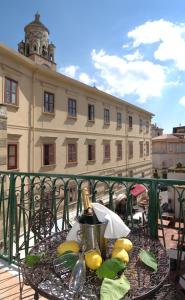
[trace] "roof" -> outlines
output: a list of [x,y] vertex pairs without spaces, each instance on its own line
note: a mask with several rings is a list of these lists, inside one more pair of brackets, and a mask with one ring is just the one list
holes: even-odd
[[25,65],[29,68],[37,72],[46,76],[60,81],[67,82],[72,86],[85,89],[94,94],[98,96],[106,97],[108,101],[109,100],[114,101],[115,103],[127,106],[127,109],[133,109],[139,111],[139,112],[148,114],[151,118],[154,114],[138,106],[132,104],[123,99],[117,97],[107,93],[103,91],[88,85],[77,80],[69,77],[58,72],[42,66],[38,64],[29,58],[21,54],[16,51],[11,49],[4,45],[0,43],[0,53],[4,54],[11,57],[13,59],[17,60],[20,64],[24,64]]
[[38,27],[43,29],[47,31],[49,35],[49,31],[48,29],[44,24],[40,22],[40,16],[37,12],[35,15],[35,20],[31,22],[27,25],[25,26],[24,30],[27,31],[25,30],[29,28],[27,27]]
[[152,141],[170,140],[178,141],[180,139],[178,137],[172,134],[165,134],[152,138]]
[[138,184],[136,184],[134,188],[129,192],[135,197],[139,196],[140,194],[146,191],[146,187],[142,185]]

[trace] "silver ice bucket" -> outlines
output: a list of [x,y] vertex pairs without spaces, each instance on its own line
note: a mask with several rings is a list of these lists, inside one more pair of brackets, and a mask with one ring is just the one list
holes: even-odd
[[105,231],[107,224],[107,222],[104,222],[96,224],[90,225],[92,224],[80,223],[79,221],[80,227],[80,236],[82,244],[83,245],[85,246],[85,251],[92,250],[90,249],[95,249],[100,250],[101,254],[103,258],[106,258],[106,252],[107,240],[104,236]]

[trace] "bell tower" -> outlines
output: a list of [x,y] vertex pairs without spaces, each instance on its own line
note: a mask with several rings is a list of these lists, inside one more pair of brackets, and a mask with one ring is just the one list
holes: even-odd
[[23,55],[28,57],[37,63],[44,66],[53,69],[51,70],[56,70],[55,57],[54,59],[55,46],[53,43],[49,43],[49,31],[47,27],[41,23],[40,18],[40,14],[36,13],[34,21],[25,26],[24,30],[25,32],[25,37],[24,41],[22,40],[18,45],[18,51]]

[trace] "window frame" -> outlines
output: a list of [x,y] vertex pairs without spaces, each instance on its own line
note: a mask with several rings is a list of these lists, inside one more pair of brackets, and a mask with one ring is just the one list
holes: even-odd
[[[4,102],[5,104],[14,106],[18,106],[18,81],[15,80],[9,77],[5,77],[5,83],[4,98]],[[11,82],[10,83],[10,92],[9,90],[10,96],[10,101],[7,100],[7,81]],[[16,84],[16,91],[14,94],[12,91],[12,85],[13,83]],[[15,95],[15,103],[12,102],[12,95]]]
[[[74,142],[71,141],[67,143],[67,164],[77,164],[78,160],[78,153],[77,148],[77,144],[78,143]],[[74,149],[68,149],[72,146],[74,146]],[[69,158],[72,157],[71,159]],[[70,152],[71,150],[71,154]]]
[[117,142],[117,160],[122,160],[123,156],[123,150],[122,143],[121,142]]
[[110,110],[106,108],[104,108],[104,125],[110,125]]
[[95,120],[95,105],[94,104],[90,104],[89,102],[88,107],[88,121],[90,122],[94,122]]
[[[121,112],[117,112],[117,128],[121,128],[122,126],[122,113]],[[118,118],[118,116],[119,116],[119,117]]]
[[[95,162],[96,158],[96,152],[95,143],[88,143],[87,148],[87,161],[90,162]],[[90,149],[91,147],[91,151]],[[90,158],[91,156],[91,160]]]
[[133,141],[128,141],[128,158],[131,159],[133,158]]
[[130,114],[128,117],[128,124],[129,130],[132,130],[133,128],[133,118]]
[[150,155],[150,151],[149,147],[150,147],[149,141],[146,141],[146,156],[149,156]]
[[[10,170],[14,170],[18,169],[18,143],[11,143],[13,142],[7,144],[7,169]],[[15,147],[15,155],[10,155],[9,152],[9,147],[11,146]],[[12,164],[10,168],[9,159],[10,158],[13,157],[15,158],[15,163],[12,167]]]
[[141,159],[144,155],[144,146],[143,141],[139,141],[139,146],[140,150],[139,151],[140,155],[139,155]]
[[77,117],[77,100],[73,98],[68,98],[68,118],[71,118],[76,119]]
[[105,142],[104,145],[104,160],[110,160],[111,159],[111,155],[110,142]]
[[[43,143],[43,156],[42,163],[44,167],[51,166],[55,165],[56,163],[56,144],[54,143]],[[44,147],[49,146],[48,152],[47,156],[48,154],[48,157],[46,160],[46,148]],[[50,149],[52,146],[52,153],[50,153],[51,150]],[[49,163],[45,163],[48,158],[48,160]],[[51,158],[52,156],[52,160]]]
[[[44,113],[50,114],[54,114],[55,112],[55,94],[47,91],[44,91]],[[46,103],[46,94],[48,97],[48,102],[46,106]],[[50,103],[51,97],[53,98],[52,101],[52,103]],[[50,104],[52,107],[52,109],[50,109]]]

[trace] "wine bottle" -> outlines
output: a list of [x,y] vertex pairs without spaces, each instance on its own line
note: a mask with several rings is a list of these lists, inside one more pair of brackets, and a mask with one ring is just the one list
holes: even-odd
[[92,225],[94,224],[98,224],[101,222],[99,222],[97,217],[96,214],[95,214],[91,203],[89,197],[88,189],[86,188],[85,187],[82,191],[82,197],[84,208],[83,214],[80,216],[79,221],[80,223],[84,224],[88,224]]

